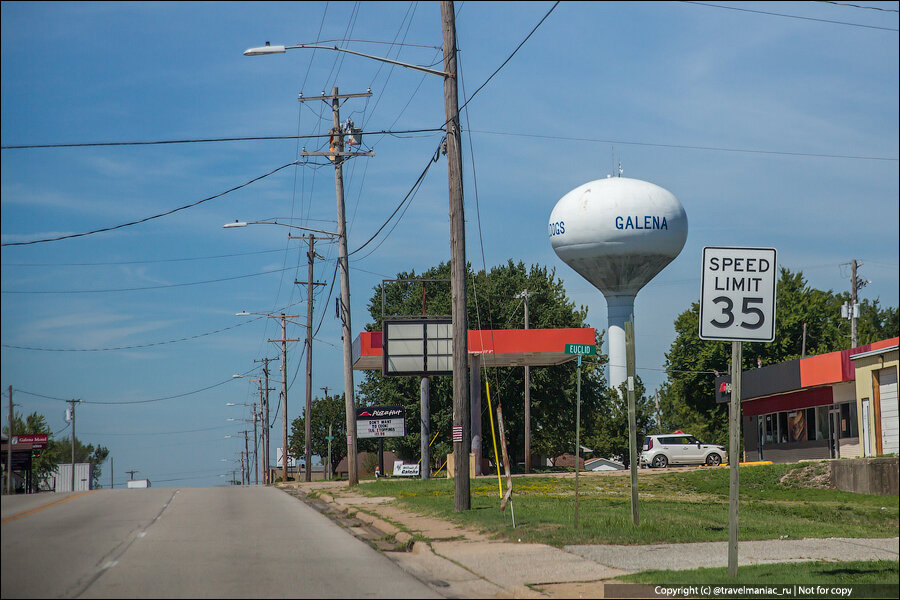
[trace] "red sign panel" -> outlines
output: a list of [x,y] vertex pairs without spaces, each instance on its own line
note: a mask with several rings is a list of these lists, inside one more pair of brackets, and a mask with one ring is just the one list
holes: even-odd
[[24,435],[12,436],[12,444],[32,444],[33,448],[41,449],[45,447],[48,441],[48,434],[26,434]]

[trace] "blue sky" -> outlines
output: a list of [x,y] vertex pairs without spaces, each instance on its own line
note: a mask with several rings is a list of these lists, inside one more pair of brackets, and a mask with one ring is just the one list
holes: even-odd
[[[898,2],[866,2],[881,12],[832,3],[563,2],[466,107],[463,140],[468,259],[478,268],[515,261],[556,267],[575,303],[588,306],[591,326],[606,329],[606,305],[602,295],[556,258],[546,236],[550,211],[565,192],[623,168],[625,176],[648,180],[673,192],[686,209],[690,232],[682,254],[639,293],[635,307],[637,370],[651,390],[663,382],[664,354],[674,338],[673,319],[699,297],[702,247],[715,245],[775,247],[780,265],[803,272],[812,287],[849,290],[849,260],[861,260],[862,297],[898,306]],[[256,384],[230,375],[252,371],[263,356],[277,357],[277,323],[233,314],[280,311],[305,315],[305,291],[292,283],[306,278],[305,247],[277,226],[222,229],[229,220],[293,219],[294,224],[329,230],[336,228],[333,169],[324,164],[289,167],[236,191],[159,219],[95,235],[21,246],[9,245],[128,223],[214,196],[297,160],[301,146],[317,151],[321,142],[311,139],[2,150],[2,384],[23,412],[42,411],[54,432],[64,429],[64,398],[81,398],[76,433],[85,441],[110,447],[119,483],[130,468],[160,485],[217,485],[230,472],[244,441],[227,437],[247,427],[250,408],[225,404],[256,401]],[[2,3],[2,145],[176,140],[322,134],[331,125],[324,102],[297,103],[297,93],[312,97],[337,85],[342,93],[373,92],[371,99],[348,100],[341,113],[368,131],[430,130],[443,124],[442,82],[434,76],[334,52],[297,50],[274,56],[243,57],[248,46],[330,41],[358,51],[427,66],[440,60],[440,12],[438,3],[38,3]],[[407,210],[350,262],[353,336],[365,326],[374,285],[403,271],[421,271],[449,258],[446,160],[434,164]],[[344,167],[350,251],[367,241],[406,195],[440,144],[439,133],[365,135],[376,157],[353,159]],[[457,2],[462,103],[486,81],[552,7],[552,3]],[[317,297],[313,390],[343,391],[340,329],[326,285]],[[299,415],[305,393],[301,345],[289,347],[289,418]],[[322,242],[315,278],[331,283],[337,250]],[[303,337],[302,327],[288,325],[288,337]],[[281,444],[279,414],[272,446]]]

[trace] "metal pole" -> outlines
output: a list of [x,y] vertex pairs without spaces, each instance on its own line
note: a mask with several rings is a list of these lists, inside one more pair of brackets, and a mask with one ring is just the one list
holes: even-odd
[[582,357],[580,353],[577,357],[577,383],[576,416],[575,473],[575,493],[574,516],[574,527],[578,528],[578,488],[580,465],[579,466],[580,448],[580,402],[581,380],[581,367]]
[[738,567],[738,523],[739,477],[740,433],[742,359],[742,341],[732,341],[732,386],[729,416],[729,454],[730,476],[729,511],[728,575],[736,578]]
[[636,452],[636,405],[634,388],[635,364],[634,321],[626,321],[625,326],[626,351],[627,400],[628,406],[628,417],[629,463],[631,482],[631,500],[633,525],[639,526],[638,501],[638,468]]
[[333,427],[331,423],[329,423],[328,442],[328,447],[327,470],[328,472],[327,477],[330,481],[332,477],[332,469],[331,454],[333,434]]
[[[531,406],[530,383],[530,367],[526,364],[524,373],[525,397],[525,410],[524,414],[525,424],[525,473],[531,473]],[[529,306],[528,299],[530,294],[527,289],[523,292],[524,298],[524,328],[529,330]]]
[[110,489],[114,489],[114,466],[113,459],[114,458],[110,457]]
[[[344,368],[344,383],[348,464],[348,482],[351,487],[358,484],[357,450],[354,387],[352,361],[352,349],[350,299],[349,267],[342,167],[343,157],[338,153],[334,158],[337,208],[339,252],[338,263],[340,269],[342,333]],[[345,150],[340,121],[340,104],[338,87],[334,85],[332,98],[333,128],[336,152],[341,153]]]
[[465,232],[460,131],[458,102],[455,17],[454,4],[451,0],[441,0],[443,54],[444,58],[444,90],[449,190],[449,219],[450,223],[452,319],[453,427],[462,431],[462,440],[454,443],[454,507],[457,512],[470,509],[469,452],[470,443],[469,418],[470,403],[467,376],[468,349],[467,342],[467,324]]
[[269,376],[268,365],[269,359],[265,357],[264,368],[265,390],[264,428],[265,436],[264,459],[265,466],[264,477],[265,484],[271,484],[270,461],[270,444],[271,428],[269,412]]
[[430,479],[431,458],[430,451],[430,377],[422,377],[420,380],[420,412],[421,458],[420,479]]

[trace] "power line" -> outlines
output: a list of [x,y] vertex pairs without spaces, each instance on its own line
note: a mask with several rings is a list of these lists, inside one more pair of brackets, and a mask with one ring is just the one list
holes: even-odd
[[731,10],[774,16],[835,24],[857,27],[897,32],[899,29],[863,24],[846,22],[787,14],[741,8],[733,6],[727,6],[690,1],[682,0],[684,3],[697,5],[707,7],[712,7]]
[[58,267],[65,266],[69,267],[74,266],[104,266],[127,265],[148,264],[178,262],[185,262],[217,259],[237,257],[279,252],[283,252],[283,249],[274,249],[272,250],[267,250],[209,256],[188,257],[164,259],[117,261],[58,263],[1,263],[5,267]]
[[820,2],[835,5],[863,9],[873,10],[877,11],[898,13],[899,11],[895,9],[888,9],[879,7],[869,6],[860,5],[847,3],[837,2],[826,0],[813,0]]
[[[216,138],[195,138],[160,140],[129,141],[111,142],[85,142],[63,143],[35,144],[7,145],[0,147],[3,150],[79,148],[167,145],[206,143],[295,140],[317,138],[329,138],[328,132],[323,134],[264,136],[228,137]],[[363,132],[363,135],[396,135],[437,132],[442,129],[411,129],[395,131],[386,130]]]
[[100,293],[122,292],[133,291],[143,291],[200,285],[241,279],[282,272],[297,268],[294,266],[284,268],[255,273],[215,279],[171,284],[165,284],[150,286],[143,286],[127,288],[113,288],[90,290],[92,289],[72,290],[44,290],[0,291],[0,294],[77,294]]
[[630,145],[667,148],[757,154],[805,157],[839,159],[868,160],[898,162],[898,157],[887,157],[856,155],[844,155],[782,151],[725,147],[690,145],[658,143],[596,138],[572,137],[557,135],[550,135],[482,130],[471,130],[471,133],[539,138],[566,141],[575,141],[596,143]]
[[0,244],[0,246],[19,246],[58,241],[72,238],[81,237],[128,227],[173,214],[174,213],[194,207],[209,201],[226,195],[232,192],[243,188],[272,175],[288,167],[298,163],[300,161],[293,161],[293,162],[283,165],[271,171],[225,191],[189,204],[161,213],[126,223],[102,228],[86,232],[64,235],[55,237],[29,241],[25,242],[12,242]]

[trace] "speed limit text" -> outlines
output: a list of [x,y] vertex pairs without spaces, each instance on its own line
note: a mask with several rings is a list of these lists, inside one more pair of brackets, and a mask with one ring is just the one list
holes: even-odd
[[[735,291],[756,292],[760,291],[760,287],[763,277],[752,275],[758,273],[767,273],[771,268],[771,262],[764,258],[747,258],[711,257],[709,261],[709,271],[715,273],[714,280],[714,291]],[[745,273],[748,275],[738,275],[738,273]]]

